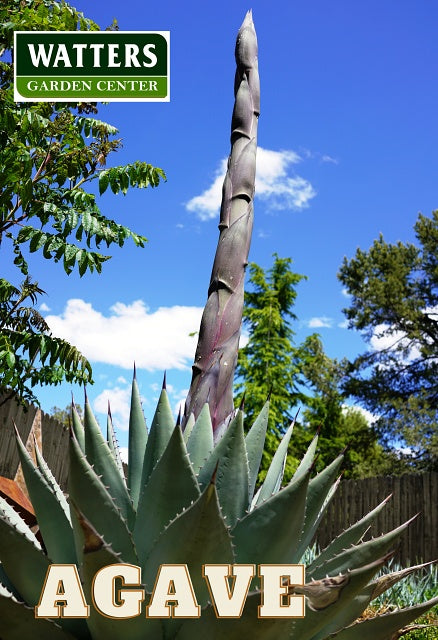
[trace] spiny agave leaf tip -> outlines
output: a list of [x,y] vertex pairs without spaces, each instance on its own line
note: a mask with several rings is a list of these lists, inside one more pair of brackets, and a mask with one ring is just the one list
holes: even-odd
[[179,408],[176,424],[176,427],[181,427],[181,405]]
[[136,364],[134,360],[133,375],[133,379],[136,380]]
[[239,406],[239,410],[243,412],[244,411],[245,401],[245,392],[244,392]]
[[164,373],[162,386],[162,390],[166,390],[167,383],[166,382],[166,370]]

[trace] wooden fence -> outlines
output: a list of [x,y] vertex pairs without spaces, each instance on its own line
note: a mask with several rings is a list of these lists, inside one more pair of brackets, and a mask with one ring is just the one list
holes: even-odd
[[392,498],[378,515],[365,539],[390,531],[417,514],[419,515],[403,534],[397,546],[395,559],[404,565],[413,564],[418,560],[423,562],[438,559],[438,473],[431,472],[422,474],[371,478],[360,480],[342,480],[333,498],[319,528],[316,539],[319,546],[323,548],[344,529],[358,520],[379,504],[386,497],[392,493]]
[[[17,427],[21,438],[30,451],[32,443],[32,437],[31,433],[40,434],[42,442],[42,453],[61,487],[65,489],[67,483],[68,469],[68,430],[60,423],[34,406],[28,405],[26,410],[12,399],[0,405],[0,475],[9,478],[15,478],[19,465],[19,459],[15,441],[14,422]],[[2,399],[0,395],[0,403]]]

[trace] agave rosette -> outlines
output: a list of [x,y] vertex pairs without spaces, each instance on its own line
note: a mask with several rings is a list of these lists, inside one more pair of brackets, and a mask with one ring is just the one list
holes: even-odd
[[[372,580],[408,523],[368,542],[361,539],[387,500],[341,534],[306,567],[306,585],[294,589],[307,598],[305,619],[258,619],[257,610],[261,597],[258,579],[254,578],[240,619],[218,619],[202,571],[203,564],[277,564],[300,563],[337,486],[342,454],[318,475],[312,477],[312,467],[317,444],[316,436],[290,482],[282,488],[283,470],[293,425],[283,437],[263,484],[256,489],[268,418],[269,401],[245,436],[242,410],[237,410],[222,438],[214,444],[210,414],[207,403],[196,421],[190,419],[184,432],[174,420],[164,387],[148,434],[144,420],[137,383],[134,376],[129,427],[128,470],[125,476],[110,414],[106,441],[86,400],[83,425],[73,407],[68,498],[65,497],[38,450],[36,465],[17,435],[21,463],[43,543],[5,501],[0,499],[0,555],[1,561],[0,612],[0,636],[5,640],[16,637],[102,639],[119,638],[184,640],[205,635],[215,639],[253,636],[263,639],[284,636],[296,640],[321,640],[330,637],[346,640],[363,636],[383,640],[431,607],[438,600],[355,624],[356,620],[371,601],[413,569]],[[201,612],[200,619],[150,619],[145,616],[115,621],[90,608],[89,619],[35,619],[31,608],[38,604],[48,566],[52,564],[77,564],[86,600],[91,603],[92,580],[97,571],[108,564],[129,563],[141,567],[147,605],[160,564],[187,564]]]

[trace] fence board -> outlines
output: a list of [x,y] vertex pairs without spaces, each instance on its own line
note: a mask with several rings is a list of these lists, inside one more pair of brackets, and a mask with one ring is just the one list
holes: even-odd
[[316,535],[317,544],[323,548],[344,529],[361,518],[392,492],[392,498],[376,519],[364,540],[395,528],[418,513],[418,517],[401,536],[400,544],[396,550],[395,559],[403,564],[414,564],[417,560],[425,562],[438,559],[438,473],[430,472],[423,474],[379,477],[360,480],[343,480],[333,501],[329,506]]

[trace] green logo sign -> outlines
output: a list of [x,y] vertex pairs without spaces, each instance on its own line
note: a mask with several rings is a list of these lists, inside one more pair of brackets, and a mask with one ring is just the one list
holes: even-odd
[[16,101],[36,102],[47,101],[53,102],[102,101],[169,101],[169,32],[116,32],[16,31],[14,35],[15,48],[14,83],[14,97]]

